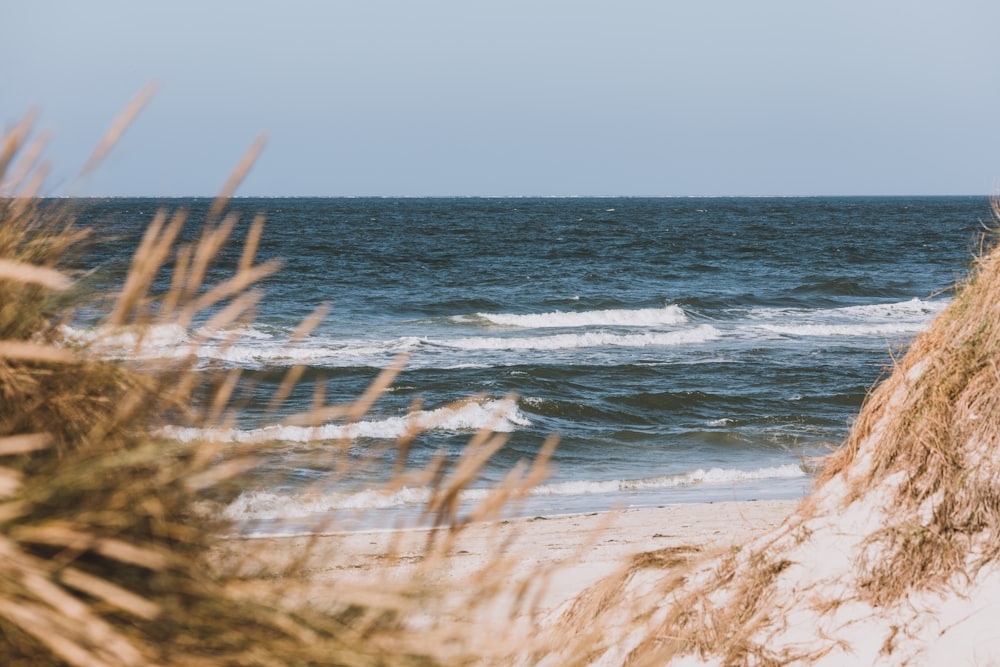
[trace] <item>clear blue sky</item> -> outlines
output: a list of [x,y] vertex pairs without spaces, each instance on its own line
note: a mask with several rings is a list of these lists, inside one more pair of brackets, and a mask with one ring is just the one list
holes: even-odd
[[[267,132],[269,145],[239,193],[246,195],[661,195],[992,194],[1000,182],[1000,6],[998,0],[687,0],[564,0],[405,0],[96,2],[3,0],[0,9],[0,120],[8,126],[33,107],[41,111],[41,125],[55,133],[48,154],[56,169],[48,187],[52,194],[149,195],[211,195],[258,133]],[[97,175],[82,185],[71,180],[109,123],[134,94],[155,79],[159,92]]]

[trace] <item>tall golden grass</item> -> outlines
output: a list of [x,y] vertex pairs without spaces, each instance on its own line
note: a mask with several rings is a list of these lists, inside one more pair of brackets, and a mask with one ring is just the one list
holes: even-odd
[[[75,225],[71,208],[39,197],[45,182],[41,143],[34,135],[34,118],[30,116],[4,135],[0,160],[0,501],[0,663],[9,666],[137,667],[141,665],[395,665],[462,664],[484,657],[469,647],[468,627],[434,620],[435,608],[456,591],[446,589],[433,577],[466,522],[497,517],[502,507],[544,477],[555,439],[544,445],[535,464],[519,467],[466,518],[457,514],[459,496],[489,457],[505,443],[501,434],[477,433],[457,462],[440,458],[427,470],[410,470],[405,453],[416,431],[403,436],[392,486],[414,479],[434,485],[427,511],[441,528],[409,575],[396,581],[363,581],[334,588],[333,598],[309,605],[253,575],[254,546],[241,547],[241,568],[223,569],[213,554],[226,527],[215,513],[201,511],[207,498],[223,502],[238,490],[238,475],[256,465],[259,445],[173,442],[156,434],[166,420],[213,426],[229,418],[242,385],[238,371],[195,372],[195,355],[139,365],[109,359],[62,334],[76,307],[94,302],[71,267],[86,265],[86,243],[101,241]],[[107,310],[104,327],[134,332],[139,342],[151,326],[167,323],[188,327],[201,313],[210,313],[203,327],[218,330],[251,320],[261,295],[254,287],[279,266],[254,260],[265,222],[260,214],[251,222],[236,273],[218,283],[204,284],[212,263],[241,222],[228,201],[263,145],[253,145],[206,216],[196,243],[180,244],[181,229],[192,222],[185,210],[160,210],[149,224],[124,283]],[[319,385],[313,410],[289,419],[300,424],[359,420],[400,370],[389,368],[351,405],[327,405]],[[460,592],[469,604],[482,604],[503,586],[500,559]],[[113,126],[84,170],[92,170],[148,98],[144,92]],[[302,368],[292,368],[272,401],[276,409],[302,376]],[[308,553],[283,564],[282,576],[290,582]],[[323,313],[306,320],[293,339],[305,335]],[[153,281],[168,276],[169,289],[155,294]]]

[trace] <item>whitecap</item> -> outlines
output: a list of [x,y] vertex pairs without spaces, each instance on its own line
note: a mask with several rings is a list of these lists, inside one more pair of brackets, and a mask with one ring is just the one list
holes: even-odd
[[722,334],[712,325],[700,325],[693,328],[670,332],[651,332],[639,334],[615,334],[603,332],[596,332],[577,334],[562,334],[528,337],[473,337],[457,339],[445,339],[427,342],[440,346],[468,350],[552,350],[603,347],[660,347],[702,343],[716,339]]
[[882,324],[806,324],[772,325],[759,325],[758,329],[775,334],[808,337],[861,337],[884,336],[899,336],[917,333],[924,328],[924,323],[884,323]]
[[532,495],[575,495],[609,493],[644,490],[664,489],[704,484],[718,485],[772,479],[804,478],[807,474],[796,464],[786,465],[749,470],[714,468],[706,470],[700,468],[686,473],[629,480],[585,481],[573,481],[540,486],[532,491]]
[[942,311],[951,301],[947,299],[929,301],[916,298],[906,301],[827,308],[810,309],[806,308],[753,308],[747,315],[752,319],[801,318],[817,319],[824,318],[839,318],[857,320],[916,318],[924,319]]
[[478,402],[469,402],[459,406],[417,411],[407,415],[360,421],[348,424],[325,424],[313,427],[274,424],[254,429],[220,429],[166,426],[159,433],[164,437],[183,442],[199,440],[240,443],[286,442],[317,442],[337,440],[376,439],[397,439],[413,429],[453,432],[471,432],[486,428],[499,432],[512,432],[520,428],[532,426],[530,420],[519,410],[515,401],[507,399]]
[[592,326],[628,326],[645,327],[683,324],[688,321],[688,317],[678,305],[668,305],[662,308],[597,310],[593,311],[557,311],[533,314],[487,313],[477,313],[475,317],[495,325],[521,328],[568,328]]

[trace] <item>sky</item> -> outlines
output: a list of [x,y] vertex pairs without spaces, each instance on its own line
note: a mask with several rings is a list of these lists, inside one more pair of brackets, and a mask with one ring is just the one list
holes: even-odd
[[[54,167],[46,189],[52,195],[190,196],[215,194],[256,137],[266,133],[267,146],[237,194],[248,196],[515,196],[882,195],[995,194],[1000,188],[1000,5],[996,0],[571,0],[282,0],[175,0],[171,2],[0,0],[0,122],[8,128],[32,109],[39,111],[38,131],[52,132],[46,156]],[[113,119],[151,81],[158,87],[154,97],[97,172],[82,181],[76,175]]]

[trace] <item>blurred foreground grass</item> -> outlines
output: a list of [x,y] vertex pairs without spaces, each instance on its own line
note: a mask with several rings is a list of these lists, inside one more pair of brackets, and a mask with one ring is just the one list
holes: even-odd
[[[5,665],[107,667],[156,665],[420,665],[477,661],[464,646],[464,629],[426,621],[436,602],[450,595],[427,572],[440,565],[462,527],[456,511],[459,495],[489,456],[505,443],[496,433],[478,433],[458,461],[437,460],[431,469],[411,471],[404,461],[413,432],[402,437],[395,481],[418,479],[435,486],[426,512],[435,518],[444,537],[428,544],[423,566],[389,588],[383,580],[347,587],[320,608],[289,604],[274,587],[255,590],[232,574],[209,567],[211,550],[225,529],[216,512],[203,512],[206,497],[221,503],[238,491],[238,476],[256,464],[254,447],[208,442],[178,443],[156,436],[165,421],[211,426],[222,424],[242,386],[238,370],[195,371],[195,354],[139,364],[109,360],[63,334],[77,307],[110,302],[82,289],[78,267],[86,267],[86,246],[101,240],[75,225],[70,207],[40,197],[46,174],[30,116],[3,136],[0,158],[0,662]],[[228,200],[261,149],[257,143],[238,167],[209,212],[196,244],[179,245],[180,230],[191,222],[185,210],[158,211],[136,253],[124,285],[106,307],[103,328],[131,332],[140,347],[145,332],[158,324],[189,326],[201,314],[202,330],[221,331],[251,320],[260,295],[253,286],[279,267],[254,263],[265,220],[258,215],[250,225],[237,272],[218,284],[204,285],[207,269],[241,221]],[[552,440],[534,465],[517,468],[472,514],[471,519],[495,518],[503,505],[543,478]],[[326,406],[319,386],[313,411],[290,418],[299,424],[359,420],[399,369],[388,369],[355,404]],[[92,169],[130,121],[140,101],[115,124],[85,169]],[[499,572],[493,572],[489,586],[463,592],[470,598],[486,599],[494,592]],[[303,372],[293,367],[274,401],[278,405]],[[165,293],[153,294],[154,280],[167,276],[170,287]],[[293,340],[307,334],[322,313],[305,321]],[[294,558],[284,575],[294,576]]]

